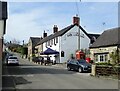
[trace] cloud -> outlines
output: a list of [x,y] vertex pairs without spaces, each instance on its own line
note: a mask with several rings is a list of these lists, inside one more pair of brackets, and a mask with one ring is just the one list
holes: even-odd
[[[54,24],[57,24],[60,30],[62,27],[66,27],[68,23],[65,20],[66,17],[65,16],[66,14],[61,15],[57,14],[53,14],[55,13],[53,12],[57,10],[55,8],[50,6],[48,7],[44,7],[40,6],[42,7],[33,8],[28,10],[29,11],[24,10],[23,12],[10,12],[14,10],[10,10],[9,12],[9,16],[7,22],[7,26],[5,38],[8,40],[11,40],[15,38],[22,41],[23,40],[28,41],[29,37],[34,36],[38,37],[42,36],[43,31],[46,30],[49,34],[52,33],[52,28]],[[18,9],[19,11],[19,8],[21,5],[17,6],[19,7],[16,6]],[[71,21],[71,16],[68,15],[68,18],[69,16]],[[26,7],[27,10],[30,7]],[[16,3],[11,4],[13,5]],[[15,8],[15,6],[13,7]]]
[[[21,2],[15,3],[11,2],[9,5],[9,16],[7,22],[7,31],[5,37],[8,41],[9,40],[16,38],[21,41],[24,40],[26,41],[24,42],[28,42],[29,37],[32,36],[41,36],[45,29],[47,33],[48,31],[48,35],[52,33],[53,32],[52,29],[54,25],[58,25],[59,29],[60,30],[66,27],[71,24],[72,24],[72,18],[77,12],[75,5],[77,4],[73,3],[51,3],[45,3],[41,2],[37,3],[24,3],[26,2],[19,3]],[[110,28],[116,26],[117,20],[117,7],[115,3],[80,3],[79,7],[80,15],[80,23],[82,26],[86,26],[85,28],[87,32],[98,33],[100,33],[103,28]],[[102,26],[103,21],[104,22],[106,22],[106,26]]]

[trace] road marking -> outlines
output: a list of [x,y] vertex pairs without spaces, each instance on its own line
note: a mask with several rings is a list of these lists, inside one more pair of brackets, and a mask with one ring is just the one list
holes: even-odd
[[2,89],[7,91],[8,90],[14,90],[16,88],[12,87],[2,87]]
[[22,76],[33,77],[35,75],[31,74],[27,74],[29,75],[1,75],[4,76],[9,76],[7,77],[12,76],[18,77]]

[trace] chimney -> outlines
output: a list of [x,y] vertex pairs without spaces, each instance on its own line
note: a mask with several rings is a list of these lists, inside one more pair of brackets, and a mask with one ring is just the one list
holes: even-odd
[[44,30],[43,37],[43,38],[47,37],[47,32],[46,34]]
[[80,21],[80,17],[79,19],[78,15],[77,15],[73,17],[73,24],[79,25]]
[[41,41],[43,38],[44,37],[40,37]]
[[57,25],[54,25],[53,29],[53,33],[54,33],[58,32],[58,28]]

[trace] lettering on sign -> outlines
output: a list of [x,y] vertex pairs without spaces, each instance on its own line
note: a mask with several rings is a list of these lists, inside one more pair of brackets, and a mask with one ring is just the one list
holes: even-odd
[[[72,33],[69,33],[68,32],[67,37],[78,36],[79,36],[78,32],[70,32]],[[84,34],[80,34],[80,37],[84,38]]]

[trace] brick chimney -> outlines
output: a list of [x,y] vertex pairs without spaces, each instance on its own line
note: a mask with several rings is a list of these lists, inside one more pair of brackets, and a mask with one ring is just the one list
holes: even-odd
[[57,25],[54,25],[53,29],[53,33],[54,33],[58,32],[58,28]]
[[47,37],[47,32],[46,34],[44,30],[43,37],[43,38]]
[[73,24],[79,25],[80,23],[80,17],[79,19],[78,15],[77,15],[73,17]]

